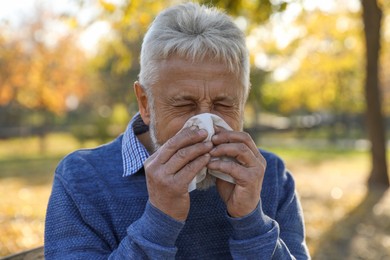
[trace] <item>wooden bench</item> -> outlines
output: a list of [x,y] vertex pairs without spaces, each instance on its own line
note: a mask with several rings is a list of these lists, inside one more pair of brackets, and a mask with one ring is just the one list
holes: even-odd
[[44,260],[44,251],[43,246],[39,247],[34,249],[28,250],[18,253],[1,258],[0,259],[1,260]]

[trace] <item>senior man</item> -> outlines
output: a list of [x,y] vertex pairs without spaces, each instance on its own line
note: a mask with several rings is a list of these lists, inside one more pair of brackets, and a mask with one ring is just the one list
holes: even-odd
[[[238,259],[309,259],[305,242],[303,219],[299,202],[294,190],[294,181],[279,158],[272,154],[258,149],[250,136],[242,131],[244,107],[249,91],[249,61],[244,35],[228,16],[215,9],[192,3],[186,3],[166,9],[157,16],[144,38],[141,52],[139,81],[134,84],[139,110],[130,123],[125,133],[112,142],[97,148],[77,151],[63,159],[56,171],[47,212],[45,236],[45,255],[47,259]],[[206,130],[197,123],[187,125],[193,116],[211,118],[211,130]],[[189,188],[202,170],[205,175],[197,182],[195,191]],[[220,178],[212,172],[218,172],[231,179]]]

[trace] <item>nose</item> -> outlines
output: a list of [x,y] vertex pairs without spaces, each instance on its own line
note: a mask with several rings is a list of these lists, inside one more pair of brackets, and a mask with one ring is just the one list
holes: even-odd
[[205,103],[203,104],[199,104],[198,108],[196,112],[196,114],[211,113],[212,113],[212,105],[208,104],[209,103]]

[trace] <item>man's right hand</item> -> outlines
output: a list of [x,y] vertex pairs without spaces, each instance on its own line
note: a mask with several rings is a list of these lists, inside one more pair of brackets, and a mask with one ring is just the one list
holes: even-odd
[[144,165],[150,202],[154,206],[173,218],[180,221],[185,221],[188,215],[190,206],[190,201],[188,189],[189,184],[200,170],[207,165],[210,159],[209,153],[213,146],[212,142],[203,142],[207,136],[207,130],[200,130],[196,127],[192,127],[183,129],[170,139],[145,161]]

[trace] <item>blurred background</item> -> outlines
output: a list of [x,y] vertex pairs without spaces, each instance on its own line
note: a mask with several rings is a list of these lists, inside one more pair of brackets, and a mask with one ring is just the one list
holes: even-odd
[[[305,215],[308,245],[313,259],[390,259],[390,203],[387,148],[390,123],[390,2],[385,0],[212,0],[199,2],[216,5],[232,15],[236,23],[247,34],[247,43],[251,56],[251,75],[252,89],[245,113],[245,128],[255,139],[258,146],[280,154],[294,175]],[[149,24],[161,9],[181,1],[123,0],[15,0],[0,2],[0,257],[43,245],[44,219],[55,167],[63,156],[76,149],[95,146],[111,140],[124,131],[125,127],[137,108],[132,86],[139,72],[139,54],[142,38]]]

